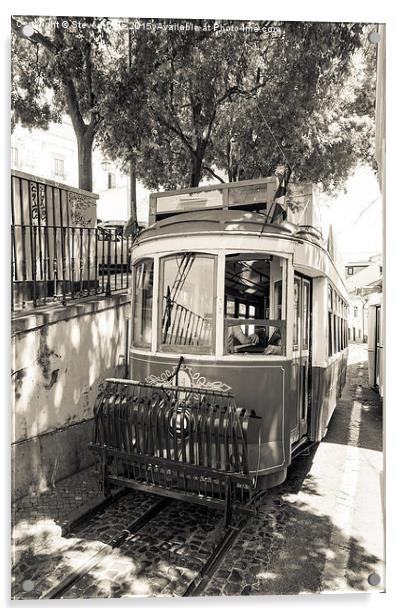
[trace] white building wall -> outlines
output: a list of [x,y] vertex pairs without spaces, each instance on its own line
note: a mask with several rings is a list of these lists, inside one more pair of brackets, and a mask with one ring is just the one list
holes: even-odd
[[[70,120],[67,115],[61,124],[50,123],[49,130],[34,129],[30,130],[17,124],[11,136],[11,167],[17,170],[70,185],[78,187],[78,165],[77,144],[75,134]],[[121,171],[116,163],[106,159],[100,150],[95,148],[93,154],[93,192],[99,194],[97,218],[103,221],[112,220],[126,221],[129,217],[129,186],[128,177]],[[148,221],[148,211],[149,191],[138,182],[137,187],[138,217],[140,222]],[[108,173],[112,173],[116,187],[108,188]],[[62,161],[62,175],[57,175],[56,159]]]
[[354,342],[367,342],[368,326],[368,299],[359,297],[350,297],[348,322],[349,334],[349,341]]

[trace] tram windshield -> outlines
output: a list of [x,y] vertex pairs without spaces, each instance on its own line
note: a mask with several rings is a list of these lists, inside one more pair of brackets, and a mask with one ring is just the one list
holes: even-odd
[[278,256],[254,254],[232,254],[226,257],[225,276],[225,350],[226,354],[239,353],[256,353],[270,355],[285,355],[285,309],[282,290],[283,286],[281,261]]
[[214,352],[213,336],[214,330],[215,264],[215,257],[207,255],[191,253],[183,253],[161,258],[160,275],[160,294],[161,298],[159,336],[159,349],[199,354],[210,354]]
[[133,287],[133,344],[138,347],[143,348],[151,348],[152,327],[152,307],[153,285],[153,259],[144,259],[136,264],[134,268]]

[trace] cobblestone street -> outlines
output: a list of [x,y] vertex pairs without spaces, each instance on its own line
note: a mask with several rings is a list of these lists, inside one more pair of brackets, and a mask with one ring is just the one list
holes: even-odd
[[[251,517],[213,575],[203,593],[207,595],[295,594],[334,591],[378,591],[384,588],[383,554],[382,465],[382,412],[378,395],[367,387],[366,345],[350,345],[347,383],[324,440],[307,455],[301,455],[289,470],[286,482],[266,495],[257,514]],[[161,499],[141,492],[125,494],[63,536],[62,527],[76,514],[100,497],[95,478],[89,470],[57,483],[52,491],[16,501],[13,517],[14,557],[12,597],[18,599],[41,598],[59,581],[88,559],[101,547],[110,545],[114,537]],[[64,598],[86,597],[181,596],[200,570],[224,533],[222,512],[173,501],[118,549],[109,548],[105,557],[65,593]],[[373,572],[380,576],[381,582],[375,587],[367,579]]]

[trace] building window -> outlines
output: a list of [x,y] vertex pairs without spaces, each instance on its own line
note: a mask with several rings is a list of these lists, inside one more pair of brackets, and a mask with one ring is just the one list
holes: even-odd
[[354,307],[354,318],[357,318],[358,316],[358,307]]
[[11,167],[13,168],[17,168],[18,166],[18,148],[14,147],[11,147]]
[[59,158],[54,158],[54,173],[55,177],[62,178],[64,179],[64,160]]
[[353,267],[347,267],[347,275],[353,275]]
[[108,176],[108,189],[111,189],[116,187],[116,174],[114,173],[110,173],[109,171]]
[[231,299],[227,298],[226,301],[226,315],[230,318],[235,318],[236,316],[236,305],[234,300],[230,298]]

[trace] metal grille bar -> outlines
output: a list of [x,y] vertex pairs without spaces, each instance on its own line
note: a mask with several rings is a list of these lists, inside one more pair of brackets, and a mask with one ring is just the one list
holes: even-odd
[[247,502],[253,490],[253,476],[249,474],[248,443],[250,432],[255,436],[261,428],[261,419],[252,411],[236,407],[234,396],[213,390],[169,385],[156,386],[128,380],[108,379],[96,402],[93,441],[89,447],[97,456],[103,489],[107,492],[111,484],[139,486],[149,491],[154,487],[156,493],[170,493],[177,498],[182,497],[207,499],[209,503],[230,501]]

